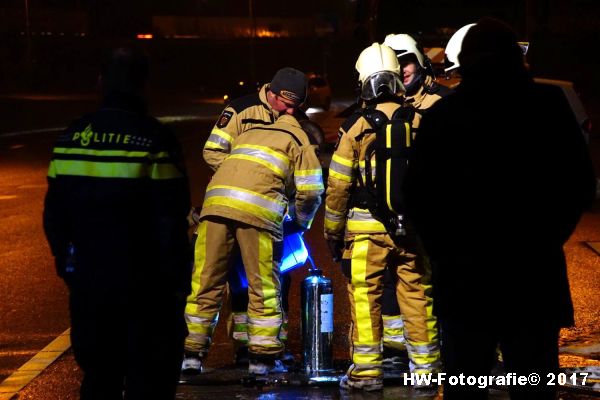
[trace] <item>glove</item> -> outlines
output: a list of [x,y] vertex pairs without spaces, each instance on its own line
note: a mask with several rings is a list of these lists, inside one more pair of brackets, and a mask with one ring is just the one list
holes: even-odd
[[200,217],[201,207],[191,207],[191,209],[187,217],[188,225],[190,227],[194,227],[198,226],[200,221]]
[[332,256],[333,262],[337,262],[341,261],[343,253],[344,248],[344,244],[343,240],[337,239],[327,239],[327,245]]
[[302,226],[297,223],[296,220],[284,220],[283,225],[283,232],[284,236],[287,236],[292,234],[304,232],[306,229]]

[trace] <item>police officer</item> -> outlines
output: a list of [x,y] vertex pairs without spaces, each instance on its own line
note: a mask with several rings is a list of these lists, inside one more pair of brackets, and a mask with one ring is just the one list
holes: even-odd
[[[306,77],[304,73],[293,68],[287,67],[278,70],[269,84],[264,84],[257,93],[235,99],[226,107],[212,130],[203,150],[204,159],[213,170],[217,170],[224,159],[231,151],[231,143],[237,136],[254,127],[273,124],[280,115],[287,114],[292,114],[300,121],[308,118],[299,108],[306,96]],[[247,349],[248,339],[248,315],[247,311],[248,297],[245,292],[230,291],[231,303],[231,318],[228,325],[229,335],[233,338],[236,349],[235,362],[239,365],[245,365],[248,361]],[[290,284],[290,276],[284,274],[281,278],[284,309],[284,321],[280,335],[280,339],[287,340],[287,311],[288,307],[287,296]],[[193,358],[187,357],[183,370],[187,373],[196,373],[200,371],[194,367],[198,364]],[[231,274],[229,278],[230,282],[229,289],[240,285],[236,274]],[[293,362],[293,356],[286,352],[283,359],[287,363]]]
[[[397,293],[399,302],[404,314],[406,345],[411,353],[435,356],[427,323],[428,302],[422,281],[425,271],[422,258],[418,256],[419,248],[416,237],[410,233],[402,239],[402,244],[398,245],[388,233],[385,226],[370,211],[355,204],[354,200],[364,188],[366,159],[366,149],[375,139],[374,130],[360,111],[349,117],[340,128],[340,137],[330,165],[326,200],[325,237],[335,258],[342,256],[342,268],[349,280],[348,286],[352,315],[352,365],[340,383],[340,387],[368,390],[378,390],[383,388],[383,376],[381,342],[383,329],[381,303],[385,270],[391,268],[397,276]],[[375,43],[360,54],[355,67],[359,73],[360,95],[367,108],[379,110],[389,118],[402,106],[404,88],[400,74],[400,66],[393,50],[387,46]],[[426,372],[428,365],[420,364],[413,367],[414,372]]]
[[103,66],[100,81],[104,97],[100,110],[76,120],[57,140],[48,172],[48,190],[45,201],[44,227],[56,264],[57,274],[67,282],[70,295],[71,337],[75,358],[84,373],[81,389],[81,399],[174,399],[183,352],[183,342],[187,331],[183,314],[186,296],[190,291],[190,269],[186,254],[187,240],[186,214],[189,207],[188,183],[178,142],[172,132],[148,115],[141,96],[147,73],[147,61],[141,52],[130,48],[120,48],[113,51]]
[[[234,101],[223,113],[205,147],[205,156],[208,162],[221,162],[207,189],[202,209],[195,250],[192,293],[188,298],[186,316],[190,333],[186,341],[186,355],[183,366],[184,371],[191,364],[197,371],[208,351],[222,298],[222,293],[227,277],[230,254],[235,245],[239,246],[249,286],[248,323],[249,372],[256,374],[286,371],[280,360],[284,349],[280,336],[283,319],[281,304],[279,266],[282,248],[283,219],[287,211],[293,219],[288,229],[299,231],[309,228],[320,203],[323,187],[321,167],[314,146],[292,113],[304,101],[306,94],[306,80],[302,72],[286,67],[276,74],[270,85],[264,87],[257,96]],[[287,205],[293,198],[293,207]]]
[[[435,102],[451,93],[451,90],[436,82],[431,62],[414,39],[409,34],[388,34],[385,39],[384,44],[392,48],[396,53],[400,65],[403,82],[406,89],[404,107],[412,107],[414,111],[411,127],[413,132],[417,133],[421,117]],[[396,274],[386,268],[382,308],[384,331],[383,343],[384,347],[384,367],[395,369],[403,367],[406,357],[406,350],[404,334],[404,326],[396,297]],[[427,269],[427,274],[423,278],[422,282],[426,289],[426,295],[428,300],[427,317],[428,336],[430,340],[427,347],[433,351],[422,352],[416,351],[411,354],[413,364],[423,370],[433,371],[439,368],[439,357],[437,323],[432,311],[431,286],[429,282],[430,269],[424,251],[421,256]]]

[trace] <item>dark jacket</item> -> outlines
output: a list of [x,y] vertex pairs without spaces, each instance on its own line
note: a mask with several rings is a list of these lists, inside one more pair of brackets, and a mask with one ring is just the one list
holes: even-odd
[[433,278],[436,313],[441,317],[463,315],[487,315],[497,318],[533,319],[563,326],[573,324],[573,313],[562,246],[573,232],[582,213],[594,199],[595,181],[591,161],[577,123],[561,90],[555,86],[534,84],[529,77],[506,79],[493,88],[481,79],[464,79],[454,94],[437,102],[423,119],[405,186],[409,214],[422,238],[434,265]]
[[[90,291],[100,296],[144,295],[145,299],[159,295],[187,294],[190,290],[190,265],[187,256],[187,227],[186,216],[189,209],[189,191],[187,178],[179,145],[173,133],[155,119],[147,116],[141,99],[123,94],[108,96],[99,110],[76,121],[60,136],[54,148],[48,174],[48,192],[45,200],[44,227],[53,254],[56,258],[57,272],[71,284]],[[64,269],[67,249],[69,242],[75,246],[76,270],[68,274]]]

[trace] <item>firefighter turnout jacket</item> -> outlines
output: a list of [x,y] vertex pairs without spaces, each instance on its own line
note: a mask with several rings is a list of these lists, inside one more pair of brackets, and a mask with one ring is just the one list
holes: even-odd
[[290,216],[304,229],[308,229],[321,202],[321,195],[324,190],[321,167],[316,154],[316,146],[310,144],[309,139],[295,118],[289,115],[283,115],[272,125],[251,127],[231,142],[231,152],[223,162],[208,185],[202,209],[201,217],[216,216],[232,219],[260,228],[269,230],[277,236],[281,235],[283,217],[288,209],[288,201],[293,199]]
[[[355,113],[342,124],[337,145],[331,160],[327,189],[324,233],[327,240],[345,240],[346,244],[342,262],[343,268],[349,279],[348,285],[353,323],[352,340],[352,355],[353,365],[349,374],[355,379],[379,378],[383,375],[381,346],[382,334],[386,321],[382,321],[381,298],[383,294],[384,272],[389,270],[397,276],[397,297],[403,312],[407,346],[411,360],[410,372],[421,373],[433,372],[439,363],[439,352],[434,332],[429,328],[428,323],[431,319],[431,302],[426,293],[427,285],[424,278],[427,274],[426,258],[422,257],[420,246],[412,228],[407,223],[407,234],[396,241],[391,238],[385,227],[368,209],[360,208],[352,200],[366,180],[366,153],[369,146],[375,139],[375,131],[361,113]],[[390,118],[402,104],[392,101],[377,103],[376,108]],[[374,180],[377,167],[373,158],[370,167]]]
[[280,277],[279,267],[283,242],[282,222],[287,211],[302,228],[308,229],[320,204],[324,189],[320,163],[316,154],[316,146],[310,144],[308,137],[294,117],[286,114],[281,116],[272,124],[251,128],[231,141],[231,150],[213,176],[206,190],[195,247],[195,257],[192,281],[192,294],[188,297],[185,315],[189,331],[185,345],[186,351],[206,355],[217,320],[229,265],[229,259],[236,241],[239,246],[249,286],[248,321],[248,346],[251,354],[265,356],[278,356],[283,349],[280,333],[283,320],[280,297]]
[[270,125],[279,117],[279,113],[270,106],[267,100],[267,92],[270,85],[266,84],[255,94],[251,94],[232,101],[224,110],[213,128],[209,137],[204,146],[203,155],[205,160],[213,170],[217,169],[232,149],[232,142],[241,134],[249,129],[259,126]]
[[[375,131],[361,114],[357,112],[348,118],[342,125],[338,134],[339,138],[330,164],[326,202],[325,221],[325,238],[341,240],[346,232],[348,239],[359,233],[385,233],[386,229],[382,223],[373,217],[369,210],[351,206],[351,198],[358,184],[357,179],[359,173],[362,177],[361,182],[365,182],[365,154],[368,147],[375,139]],[[376,109],[384,112],[389,119],[401,105],[394,102],[386,102],[377,105]],[[372,159],[372,169],[373,176],[376,167]]]
[[409,106],[414,108],[416,112],[415,117],[412,122],[412,131],[416,134],[420,125],[420,121],[422,117],[431,106],[441,98],[446,96],[452,92],[452,90],[434,81],[431,76],[427,75],[422,85],[413,96],[405,96],[404,106]]

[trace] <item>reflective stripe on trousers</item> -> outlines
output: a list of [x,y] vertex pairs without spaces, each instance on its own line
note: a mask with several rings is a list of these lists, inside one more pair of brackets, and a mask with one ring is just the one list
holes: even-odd
[[385,268],[385,258],[377,260],[378,252],[373,253],[369,235],[356,235],[352,244],[351,267],[351,277],[348,288],[353,325],[352,334],[352,358],[355,368],[351,370],[351,375],[357,378],[367,378],[382,377],[383,373],[382,368],[381,336],[382,332],[380,298],[382,294],[383,282],[383,272]]
[[206,353],[210,344],[210,338],[213,332],[210,327],[216,320],[223,298],[223,290],[227,280],[229,256],[233,251],[236,241],[239,245],[249,285],[248,326],[248,343],[250,351],[257,354],[274,355],[283,352],[283,346],[278,336],[281,328],[282,316],[280,297],[279,262],[281,255],[281,242],[274,241],[270,232],[225,219],[215,221],[206,218],[200,223],[195,248],[195,260],[192,278],[192,292],[188,298],[185,312],[190,332],[201,332],[202,336],[189,335],[186,341],[186,350],[195,352]]
[[399,351],[406,351],[406,341],[404,337],[404,325],[402,319],[400,315],[395,315],[391,316],[387,315],[382,315],[383,325],[383,346]]
[[[376,354],[374,345],[382,342],[383,327],[380,302],[383,290],[383,277],[386,266],[394,266],[398,275],[397,294],[404,321],[404,332],[411,361],[411,370],[418,372],[439,367],[439,351],[436,334],[431,336],[429,323],[431,315],[431,299],[426,296],[426,286],[420,281],[427,273],[415,254],[404,249],[397,247],[387,234],[356,235],[351,246],[351,268],[352,278],[348,287],[354,328],[352,334],[353,348],[353,361],[359,370],[376,375],[380,371],[381,357],[381,350]],[[367,352],[362,351],[368,348]]]

